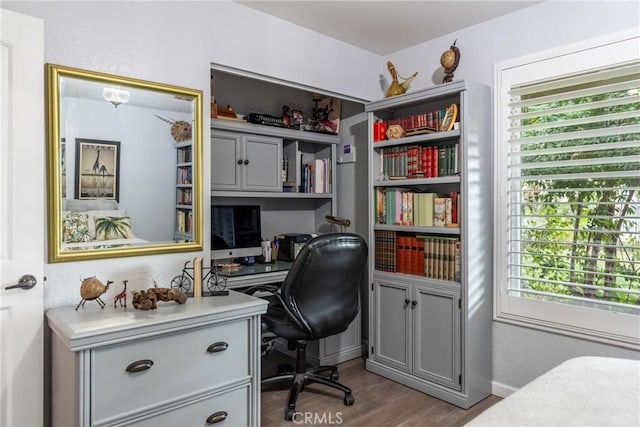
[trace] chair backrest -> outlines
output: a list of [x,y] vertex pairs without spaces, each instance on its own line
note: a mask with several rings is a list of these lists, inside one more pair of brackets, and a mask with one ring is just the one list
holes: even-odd
[[356,234],[346,233],[330,233],[313,238],[301,249],[281,287],[281,294],[286,310],[302,328],[306,329],[310,339],[324,338],[344,331],[358,314],[360,287],[367,270],[368,248],[364,239]]

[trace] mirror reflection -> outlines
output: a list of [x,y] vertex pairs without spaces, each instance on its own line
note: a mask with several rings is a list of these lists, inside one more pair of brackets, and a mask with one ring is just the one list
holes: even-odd
[[202,91],[48,64],[47,69],[48,105],[49,262],[202,250],[202,215],[198,197],[201,187],[201,125]]

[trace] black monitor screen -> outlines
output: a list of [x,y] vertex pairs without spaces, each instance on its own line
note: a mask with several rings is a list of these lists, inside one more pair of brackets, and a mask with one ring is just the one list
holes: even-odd
[[230,249],[239,248],[260,247],[261,243],[260,206],[222,205],[214,205],[212,208],[211,217],[212,249]]

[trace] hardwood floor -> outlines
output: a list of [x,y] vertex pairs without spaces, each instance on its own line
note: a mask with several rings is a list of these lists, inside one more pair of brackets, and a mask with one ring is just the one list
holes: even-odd
[[[392,427],[429,426],[450,427],[463,425],[500,400],[497,396],[492,395],[467,410],[460,408],[367,371],[365,367],[365,359],[359,358],[339,364],[340,381],[352,389],[355,402],[354,406],[344,406],[341,392],[319,385],[309,385],[299,397],[296,409],[301,415],[296,415],[295,422],[284,420],[284,413],[289,390],[270,390],[261,392],[261,423],[263,427],[306,425],[339,425],[351,427]],[[262,377],[274,375],[278,363],[289,362],[292,360],[274,351],[263,359]]]

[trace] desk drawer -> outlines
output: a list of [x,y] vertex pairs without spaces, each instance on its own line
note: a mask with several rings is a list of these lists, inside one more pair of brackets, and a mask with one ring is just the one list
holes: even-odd
[[[169,404],[173,402],[250,376],[249,351],[249,320],[242,320],[234,322],[191,330],[92,350],[91,355],[91,387],[92,421],[97,424]],[[134,365],[145,366],[144,361],[151,361],[148,368],[133,372],[127,372],[127,367]],[[216,343],[222,343],[215,348],[208,351],[209,346]]]
[[191,403],[170,408],[166,411],[141,420],[136,420],[131,424],[126,423],[121,425],[141,427],[148,426],[201,426],[232,427],[249,426],[249,399],[250,387],[248,385],[211,397],[195,401]]

